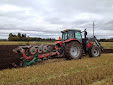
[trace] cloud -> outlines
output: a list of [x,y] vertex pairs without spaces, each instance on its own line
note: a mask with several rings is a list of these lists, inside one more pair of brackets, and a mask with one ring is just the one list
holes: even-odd
[[15,0],[10,0],[12,1],[6,0],[0,0],[0,38],[8,38],[8,34],[12,32],[12,33],[16,34],[19,32],[27,34],[28,36],[35,37],[41,37],[46,38],[50,37],[58,39],[58,36],[62,36],[61,35],[60,31],[66,29],[79,29],[83,31],[85,29],[87,29],[89,38],[91,36],[92,36],[93,31],[92,28],[92,23],[94,20],[95,24],[95,36],[96,34],[98,38],[111,38],[113,35],[113,33],[110,31],[113,30],[113,20],[112,16],[113,12],[113,4],[112,6],[113,0],[107,1],[109,0],[98,0],[100,1],[94,0],[84,0],[86,1],[80,0],[32,0],[34,1],[28,0],[21,0],[23,1]]
[[0,11],[4,12],[17,11],[21,11],[22,9],[16,6],[12,5],[3,5],[1,6],[0,7]]

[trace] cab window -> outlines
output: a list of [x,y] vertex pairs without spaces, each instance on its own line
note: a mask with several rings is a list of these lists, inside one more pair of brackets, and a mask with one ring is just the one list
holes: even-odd
[[62,39],[63,41],[67,39],[67,32],[63,33],[62,34]]
[[68,39],[73,39],[74,37],[74,31],[68,31]]
[[81,34],[80,32],[75,32],[75,38],[79,40],[81,40],[82,39]]

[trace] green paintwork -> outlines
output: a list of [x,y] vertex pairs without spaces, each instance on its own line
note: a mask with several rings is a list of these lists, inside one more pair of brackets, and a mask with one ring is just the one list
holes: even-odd
[[33,64],[35,64],[33,63],[38,61],[38,56],[37,52],[34,56],[34,58],[30,61],[24,63],[24,66],[29,66]]

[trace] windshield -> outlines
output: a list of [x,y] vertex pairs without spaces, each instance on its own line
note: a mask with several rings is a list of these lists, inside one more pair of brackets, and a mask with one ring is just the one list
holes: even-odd
[[73,39],[74,38],[80,40],[78,41],[82,41],[82,37],[80,32],[74,31],[66,31],[68,32],[63,32],[62,35],[62,41],[64,41],[68,39]]
[[74,37],[74,31],[68,31],[68,39],[73,39]]
[[70,31],[66,32],[63,32],[62,35],[62,41],[69,39],[73,39],[74,37],[74,31]]

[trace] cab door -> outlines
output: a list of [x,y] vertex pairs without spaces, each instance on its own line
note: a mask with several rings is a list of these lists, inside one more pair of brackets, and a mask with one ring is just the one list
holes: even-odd
[[78,39],[82,44],[82,37],[80,32],[75,32],[75,38]]

